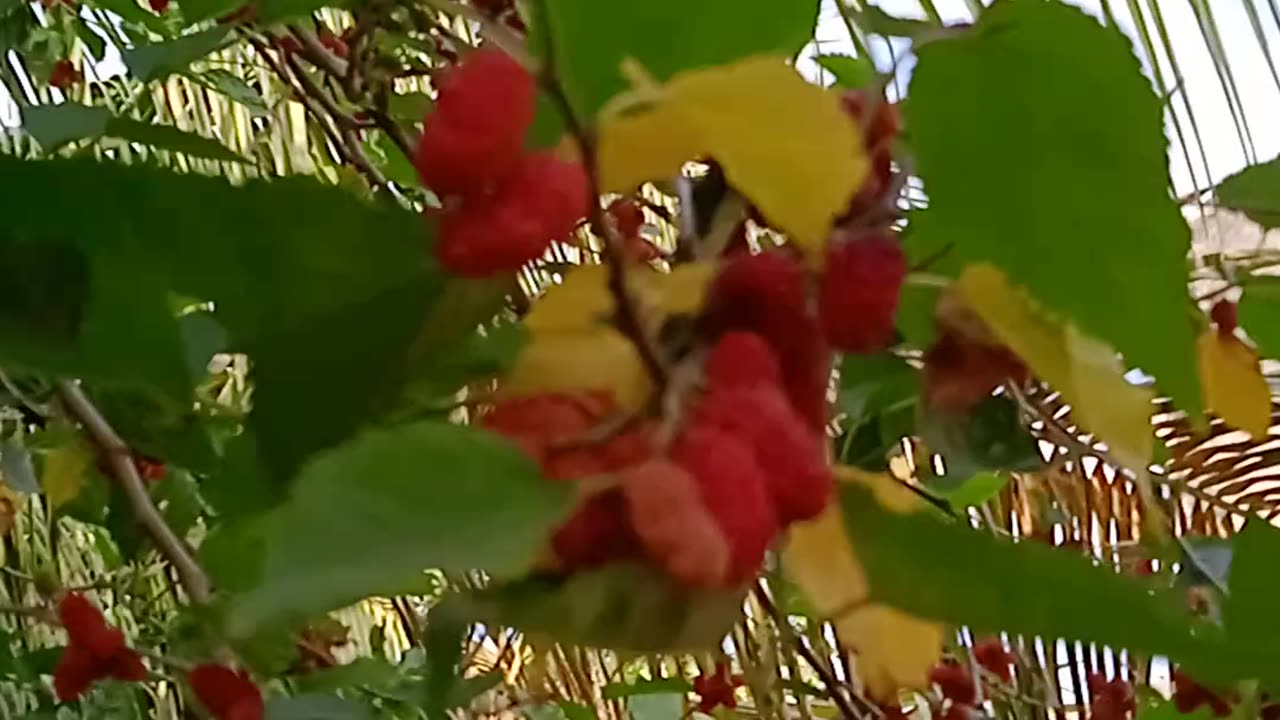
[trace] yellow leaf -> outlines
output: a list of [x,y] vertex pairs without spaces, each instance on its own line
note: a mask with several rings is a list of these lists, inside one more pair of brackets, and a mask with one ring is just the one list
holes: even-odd
[[1199,368],[1205,404],[1228,424],[1247,432],[1255,438],[1265,438],[1270,425],[1271,393],[1259,367],[1257,354],[1236,337],[1222,334],[1209,327],[1198,339]]
[[530,333],[569,331],[590,331],[608,322],[613,312],[614,304],[607,286],[607,267],[603,265],[581,265],[568,272],[560,284],[551,287],[542,295],[534,300],[531,308],[523,320]]
[[1106,442],[1113,456],[1132,470],[1145,471],[1152,452],[1153,436],[1150,420],[1152,393],[1127,382],[1117,355],[1111,347],[1078,331],[1075,327],[1047,316],[1025,293],[1011,285],[1003,272],[988,263],[969,264],[957,281],[957,287],[971,308],[986,322],[997,337],[1025,361],[1035,374],[1061,393],[1072,405],[1074,418],[1080,425]]
[[16,515],[23,503],[22,497],[17,493],[6,483],[0,482],[0,535],[6,534],[12,529]]
[[[944,632],[943,625],[922,620],[887,606],[866,602],[870,592],[866,576],[846,533],[843,512],[838,502],[833,502],[820,516],[810,521],[792,525],[783,556],[783,564],[787,574],[819,612],[830,618],[840,639],[858,653],[858,669],[870,695],[877,700],[886,701],[894,698],[899,688],[923,689],[928,685],[927,674],[940,655]],[[920,506],[920,498],[886,474],[864,473],[853,468],[841,467],[836,469],[839,480],[863,484],[872,489],[878,501],[895,512],[908,512]]]
[[843,211],[867,172],[868,164],[857,125],[842,109],[837,95],[804,81],[781,57],[757,56],[726,65],[692,70],[678,74],[656,93],[656,100],[637,110],[606,109],[599,122],[598,170],[605,191],[628,191],[645,181],[677,174],[683,163],[702,155],[711,155],[723,166],[728,180],[798,244],[813,251],[821,247],[834,217]]
[[644,407],[652,392],[652,384],[636,350],[627,338],[612,328],[601,328],[588,332],[554,332],[535,335],[521,353],[512,370],[500,387],[500,393],[513,396],[544,392],[568,392],[586,390],[612,390],[619,408],[634,411]]
[[706,261],[677,265],[670,273],[651,276],[649,283],[653,290],[654,301],[663,315],[693,314],[701,310],[705,302],[705,296],[718,268],[715,263]]
[[78,443],[71,443],[55,449],[45,456],[42,475],[40,479],[42,489],[50,504],[51,508],[55,509],[75,499],[83,489],[86,481],[90,458],[86,449]]

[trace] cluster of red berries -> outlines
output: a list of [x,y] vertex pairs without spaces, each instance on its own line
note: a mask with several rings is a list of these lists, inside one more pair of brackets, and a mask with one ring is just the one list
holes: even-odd
[[607,207],[607,215],[622,242],[623,252],[627,259],[636,262],[648,262],[659,259],[663,256],[661,250],[641,236],[641,231],[645,223],[644,211],[639,202],[630,198],[617,198]]
[[588,439],[616,413],[610,395],[599,393],[537,395],[503,401],[484,420],[485,426],[513,440],[541,464],[549,478],[568,481],[612,476],[615,480],[590,496],[550,540],[557,567],[567,572],[625,559],[644,558],[684,585],[695,587],[734,587],[755,577],[768,547],[787,523],[817,516],[831,496],[832,481],[819,435],[810,431],[781,391],[778,361],[762,337],[743,332],[729,332],[718,338],[706,361],[707,388],[689,402],[684,423],[667,452],[658,446],[656,420],[640,420],[600,441]]
[[[107,623],[102,613],[80,593],[68,592],[60,599],[57,609],[58,619],[68,634],[69,642],[62,652],[53,674],[55,691],[60,701],[67,702],[78,699],[97,682],[108,678],[132,682],[146,680],[147,672],[140,655],[126,645],[123,632]],[[264,712],[263,702],[257,687],[246,674],[215,664],[200,664],[187,675],[191,687],[215,720],[262,720]]]
[[534,76],[502,51],[484,47],[468,55],[440,81],[434,110],[427,116],[414,161],[421,178],[444,202],[436,253],[443,267],[458,275],[477,277],[516,269],[543,254],[554,240],[569,235],[588,210],[590,200],[586,175],[580,163],[563,161],[550,151],[525,152],[524,139],[535,113],[536,87]]
[[[941,717],[959,720],[976,716],[975,705],[978,695],[978,685],[970,670],[954,659],[948,658],[934,665],[928,676],[930,683],[936,685],[947,706]],[[972,651],[975,662],[1001,682],[1007,684],[1012,682],[1014,667],[1017,663],[1017,656],[1005,647],[1001,639],[996,636],[976,641]]]
[[1133,715],[1136,711],[1136,700],[1131,684],[1119,677],[1108,680],[1101,672],[1091,672],[1085,677],[1090,701],[1090,716],[1096,720],[1123,720]]
[[70,59],[62,58],[55,63],[50,73],[48,81],[49,85],[59,89],[65,91],[82,81],[83,77],[81,73]]
[[657,418],[643,418],[601,440],[593,436],[617,413],[610,395],[599,393],[537,395],[503,401],[483,421],[487,427],[515,441],[542,465],[548,477],[561,480],[612,477],[617,480],[594,493],[554,535],[551,543],[559,568],[569,571],[642,556],[682,584],[698,587],[734,587],[755,576],[769,546],[789,523],[816,517],[831,498],[834,483],[824,453],[825,406],[830,357],[814,314],[806,310],[803,268],[795,258],[779,252],[728,258],[709,288],[709,299],[697,326],[708,350],[701,358],[703,385],[683,401],[677,427],[660,447]]
[[157,14],[164,14],[167,10],[170,4],[170,0],[148,0],[149,7]]
[[728,665],[723,662],[717,662],[713,673],[700,675],[693,680],[693,690],[699,697],[698,710],[705,714],[710,714],[718,707],[723,707],[731,710],[737,707],[735,690],[743,685],[743,676],[735,674],[731,674]]
[[68,634],[69,642],[60,657],[53,674],[55,691],[59,699],[64,702],[77,699],[99,680],[110,678],[128,681],[141,681],[147,677],[147,671],[138,653],[126,646],[123,631],[109,625],[100,611],[81,594],[72,592],[64,595],[58,604],[58,618]]

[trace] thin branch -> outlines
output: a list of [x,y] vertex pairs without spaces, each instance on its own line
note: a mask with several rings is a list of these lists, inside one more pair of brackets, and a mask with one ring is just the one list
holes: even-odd
[[[775,604],[761,581],[757,581],[753,591],[754,596],[764,610],[770,615],[781,634],[789,635],[797,652],[813,669],[824,684],[830,697],[845,719],[856,720],[875,715],[875,711],[866,701],[852,693],[847,697],[841,691],[841,687],[848,687],[847,683],[840,683],[826,663],[822,662],[813,649],[805,640],[791,631],[786,619]],[[858,712],[853,706],[850,697],[854,697],[861,702],[868,704],[867,713]]]
[[168,525],[151,498],[134,464],[129,448],[92,403],[77,382],[72,380],[59,380],[56,386],[69,414],[78,421],[104,461],[108,470],[124,491],[136,519],[147,532],[157,549],[173,566],[188,596],[196,603],[203,604],[211,598],[211,583],[207,575],[197,562],[189,546]]
[[[481,34],[509,55],[527,67],[532,66],[532,61],[522,39],[513,31],[479,12],[474,8],[452,0],[424,0],[424,4],[450,16],[461,16],[479,24]],[[546,7],[540,7],[539,11],[544,18]],[[549,46],[545,52],[550,53]]]
[[[540,82],[556,106],[579,149],[580,158],[588,178],[590,201],[588,220],[594,233],[604,239],[604,255],[608,264],[608,288],[615,301],[619,330],[631,340],[660,397],[667,383],[667,370],[641,321],[640,314],[628,288],[625,255],[621,239],[606,220],[599,200],[600,192],[597,170],[595,137],[578,117],[558,80],[553,38],[544,37],[543,50],[543,64],[539,76]],[[548,12],[546,0],[539,0],[539,11],[545,18]]]

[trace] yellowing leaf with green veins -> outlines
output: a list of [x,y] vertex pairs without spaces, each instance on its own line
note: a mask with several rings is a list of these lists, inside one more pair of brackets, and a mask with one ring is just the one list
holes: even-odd
[[1260,370],[1257,354],[1236,337],[1220,333],[1213,328],[1207,328],[1198,339],[1199,372],[1206,406],[1228,424],[1247,432],[1255,438],[1264,438],[1270,426],[1271,406],[1271,395],[1269,387]]
[[[783,570],[816,609],[831,620],[841,641],[858,653],[857,667],[872,697],[883,702],[892,699],[900,688],[922,689],[928,686],[927,674],[941,653],[944,630],[941,624],[925,621],[884,605],[866,602],[871,592],[864,570],[849,540],[840,503],[833,501],[820,516],[810,521],[793,525],[783,552]],[[921,499],[887,474],[869,473],[843,466],[836,469],[840,481],[863,484],[872,490],[881,504],[895,512],[910,512],[919,507]]]
[[50,451],[44,458],[43,470],[40,480],[42,489],[53,509],[72,501],[80,494],[86,482],[90,459],[87,449],[77,443],[71,443]]
[[652,393],[652,384],[635,348],[627,337],[612,328],[599,328],[589,332],[549,332],[535,335],[522,351],[513,368],[498,388],[502,395],[515,396],[547,392],[570,392],[588,390],[612,390],[619,409],[635,411],[645,407]]
[[1074,418],[1084,428],[1106,442],[1112,455],[1131,470],[1144,471],[1152,454],[1153,433],[1150,423],[1152,392],[1125,381],[1123,368],[1115,351],[1109,346],[1046,314],[1021,290],[1012,285],[1002,271],[986,262],[968,265],[957,281],[958,289],[971,308],[987,323],[996,336],[1026,362],[1035,374],[1061,393],[1072,405]]
[[713,156],[723,167],[730,184],[747,196],[773,224],[787,232],[795,242],[815,252],[822,244],[835,217],[843,210],[869,170],[858,127],[842,109],[837,95],[806,82],[779,56],[755,56],[730,64],[685,71],[674,76],[666,85],[633,94],[646,104],[623,109],[618,103],[602,112],[599,124],[598,168],[603,190],[627,192],[646,181],[676,175],[683,163],[702,156]]

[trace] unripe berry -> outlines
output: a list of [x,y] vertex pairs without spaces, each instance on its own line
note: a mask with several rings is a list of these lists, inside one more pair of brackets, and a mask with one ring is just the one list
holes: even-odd
[[501,50],[485,48],[473,52],[449,72],[440,83],[435,108],[424,120],[424,130],[415,157],[415,165],[424,183],[440,195],[482,193],[504,181],[520,161],[525,135],[535,113],[536,89],[533,75]]
[[680,583],[692,587],[715,587],[724,585],[729,566],[730,552],[727,540],[703,504],[695,478],[686,470],[666,459],[653,459],[622,471],[622,491],[626,500],[630,522],[649,558]]
[[868,354],[884,349],[894,338],[894,319],[906,270],[906,261],[899,244],[891,237],[880,235],[846,240],[843,233],[836,233],[837,237],[828,247],[826,265],[822,278],[819,297],[819,315],[825,336],[836,349],[852,353]]
[[730,545],[730,560],[727,581],[733,585],[739,585],[754,577],[763,561],[766,550],[777,534],[778,524],[766,488],[766,481],[749,446],[728,432],[695,425],[685,430],[677,440],[671,452],[672,459],[691,473],[697,481],[701,497]]

